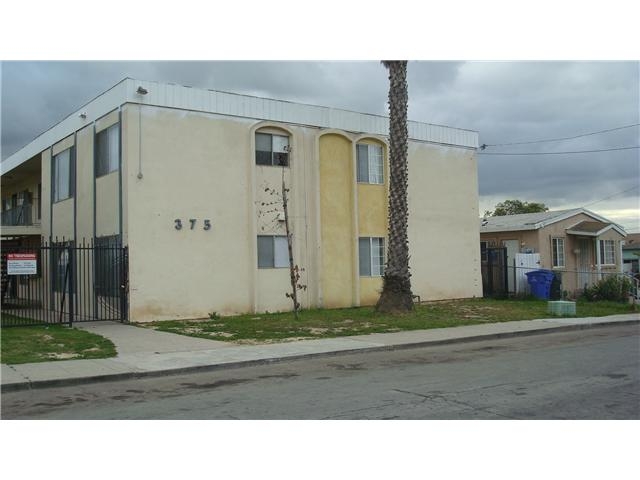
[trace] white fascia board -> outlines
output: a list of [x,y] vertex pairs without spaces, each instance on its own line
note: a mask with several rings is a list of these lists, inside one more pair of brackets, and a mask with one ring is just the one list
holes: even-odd
[[[126,99],[126,88],[125,79],[70,114],[61,121],[41,134],[28,144],[0,163],[0,171],[2,175],[12,170],[56,143],[90,124],[110,112],[120,107]],[[79,117],[81,113],[86,113],[86,118]]]
[[[41,134],[28,144],[0,163],[0,174],[5,174],[65,138],[126,103],[146,105],[217,114],[227,116],[273,121],[322,128],[330,128],[388,137],[389,129],[389,117],[318,106],[183,86],[126,78],[70,114],[61,121]],[[445,126],[408,121],[409,139],[469,149],[477,149],[479,142],[478,132]],[[137,93],[138,87],[144,87],[148,92],[143,95]],[[79,116],[85,112],[85,119]]]
[[628,235],[615,224],[610,223],[610,224],[600,230],[596,232],[583,232],[583,231],[567,229],[567,233],[575,235],[584,236],[597,237],[603,234],[612,229],[614,230],[624,237]]
[[[333,108],[217,91],[149,81],[126,79],[126,96],[127,102],[139,104],[193,111],[259,120],[278,122],[314,127],[385,136],[389,135],[389,118],[383,116],[350,111]],[[477,150],[479,142],[478,132],[445,126],[408,121],[408,133],[411,140],[422,141]],[[147,94],[143,95],[136,93],[139,86],[147,90]]]

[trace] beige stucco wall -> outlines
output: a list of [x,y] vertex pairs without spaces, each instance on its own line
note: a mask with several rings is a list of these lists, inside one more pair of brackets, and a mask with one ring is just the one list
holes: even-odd
[[[213,311],[223,314],[247,312],[254,303],[248,287],[253,281],[248,264],[254,257],[255,240],[250,235],[249,207],[253,210],[250,180],[247,174],[247,162],[250,155],[249,122],[224,120],[206,115],[148,107],[142,108],[142,179],[138,178],[136,169],[127,172],[128,238],[130,257],[130,316],[133,321],[168,318],[202,317]],[[125,145],[127,162],[132,166],[138,164],[137,135],[131,134]],[[124,109],[123,116],[134,129],[138,122],[136,107]],[[174,229],[174,219],[181,219],[184,227],[180,230]],[[210,219],[212,228],[206,232],[203,228],[204,219]],[[190,229],[189,218],[198,219],[195,228]]]
[[[55,240],[70,239],[74,239],[74,197],[72,197],[53,203],[52,211],[53,221],[50,226],[50,236]],[[53,145],[51,151],[52,155],[54,156],[65,150],[74,146],[74,136],[72,135]],[[49,166],[48,170],[49,178],[43,177],[43,188],[45,183],[50,186],[52,169],[51,171],[52,158],[50,156],[48,160]],[[50,188],[48,193],[50,196]]]
[[52,153],[54,156],[63,151],[74,146],[74,136],[72,135],[63,139],[52,146]]
[[[283,214],[284,210],[282,199],[282,188],[283,174],[286,188],[293,189],[292,179],[294,167],[262,166],[250,164],[249,168],[254,169],[255,181],[254,189],[255,207],[255,218],[257,229],[256,235],[275,235],[282,236],[286,235],[285,223],[279,219],[279,214]],[[254,279],[255,283],[255,311],[260,312],[270,311],[270,312],[287,310],[291,308],[292,302],[286,297],[286,293],[290,292],[290,277],[288,268],[257,268],[257,255],[254,263],[250,261],[248,267],[251,272],[256,271]],[[290,132],[266,127],[262,127],[261,132],[290,136]],[[289,191],[288,207],[292,209],[296,200],[296,192]],[[302,238],[294,231],[294,249],[299,246]],[[299,249],[294,254],[294,258],[299,258]],[[295,222],[290,218],[292,230]]]
[[58,240],[67,239],[74,239],[74,202],[73,197],[65,200],[53,203],[53,217],[54,219],[51,234],[54,240],[58,237]]
[[[120,174],[117,170],[106,175],[95,178],[95,218],[96,224],[95,231],[96,237],[116,235],[120,233]],[[99,119],[95,123],[95,132],[96,134],[119,122],[119,111],[115,110]]]
[[[127,104],[123,109],[123,184],[125,244],[130,248],[130,316],[132,321],[204,317],[214,311],[220,314],[289,310],[292,302],[285,296],[290,288],[288,268],[257,269],[257,234],[284,234],[283,223],[260,211],[274,198],[265,192],[266,187],[281,190],[282,168],[255,166],[254,131],[282,127],[290,136],[290,166],[285,169],[285,181],[290,189],[290,215],[295,262],[304,270],[302,282],[308,289],[299,292],[302,307],[335,307],[374,303],[381,286],[381,278],[360,279],[357,270],[357,236],[386,236],[386,186],[357,185],[355,181],[355,145],[361,138],[345,132],[324,132],[316,128],[262,123],[253,120]],[[410,187],[412,273],[415,292],[425,299],[480,296],[478,214],[476,161],[472,151],[424,144],[411,144],[410,174],[415,186]],[[212,228],[208,232],[202,229],[204,218],[211,220]],[[183,230],[174,229],[174,219],[182,219]],[[456,251],[455,261],[442,253]],[[198,219],[192,231],[188,219]],[[437,234],[429,235],[435,222]]]
[[120,229],[119,220],[120,201],[119,196],[119,172],[116,171],[109,174],[96,178],[96,236],[98,237],[114,235],[118,234]]
[[93,130],[92,126],[88,126],[78,132],[76,138],[76,194],[77,198],[76,207],[76,230],[77,238],[80,243],[83,239],[89,241],[93,236],[93,217],[94,213],[93,202],[93,177],[94,173],[93,160]]
[[409,147],[409,241],[412,293],[420,296],[422,301],[456,298],[482,297],[478,219],[477,163],[474,151],[412,142]]

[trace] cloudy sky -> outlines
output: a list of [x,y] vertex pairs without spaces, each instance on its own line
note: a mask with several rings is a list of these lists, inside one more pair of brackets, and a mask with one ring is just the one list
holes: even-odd
[[[497,202],[513,198],[546,203],[552,210],[584,206],[621,224],[630,232],[640,232],[640,149],[575,154],[545,155],[540,153],[610,149],[640,145],[639,63],[630,61],[538,62],[473,62],[413,61],[409,63],[409,119],[475,130],[480,133],[480,143],[490,145],[478,155],[480,212],[492,209]],[[11,61],[2,63],[2,159],[6,158],[69,113],[127,76],[334,107],[376,114],[386,114],[387,80],[385,69],[377,62],[318,62],[232,61],[171,62],[105,61],[95,62]],[[636,126],[606,133],[584,136],[570,140],[498,146],[492,145],[564,138],[635,124]],[[498,153],[533,153],[537,155],[494,155]]]

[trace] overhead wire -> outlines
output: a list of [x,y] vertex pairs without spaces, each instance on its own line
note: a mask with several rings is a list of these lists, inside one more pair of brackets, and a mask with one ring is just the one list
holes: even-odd
[[567,137],[563,137],[552,139],[536,140],[532,141],[518,142],[505,143],[493,144],[484,144],[480,147],[483,151],[487,147],[505,146],[530,144],[539,143],[545,143],[549,142],[569,140],[604,133],[625,129],[637,126],[640,126],[640,123],[633,124],[602,130],[594,132],[590,132],[578,135]]
[[605,149],[584,150],[580,151],[572,151],[550,152],[478,152],[478,155],[491,155],[514,156],[520,156],[543,155],[549,155],[572,154],[594,153],[601,152],[617,151],[624,150],[639,149],[640,146],[628,146],[626,147],[621,147]]
[[637,185],[633,187],[613,194],[596,201],[583,205],[582,208],[593,205],[622,194],[639,188],[640,186],[640,185]]

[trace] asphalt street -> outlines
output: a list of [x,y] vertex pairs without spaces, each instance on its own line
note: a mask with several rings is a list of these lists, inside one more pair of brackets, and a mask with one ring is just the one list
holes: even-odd
[[640,325],[630,325],[402,350],[334,356],[202,373],[6,393],[2,395],[2,419],[640,419]]

